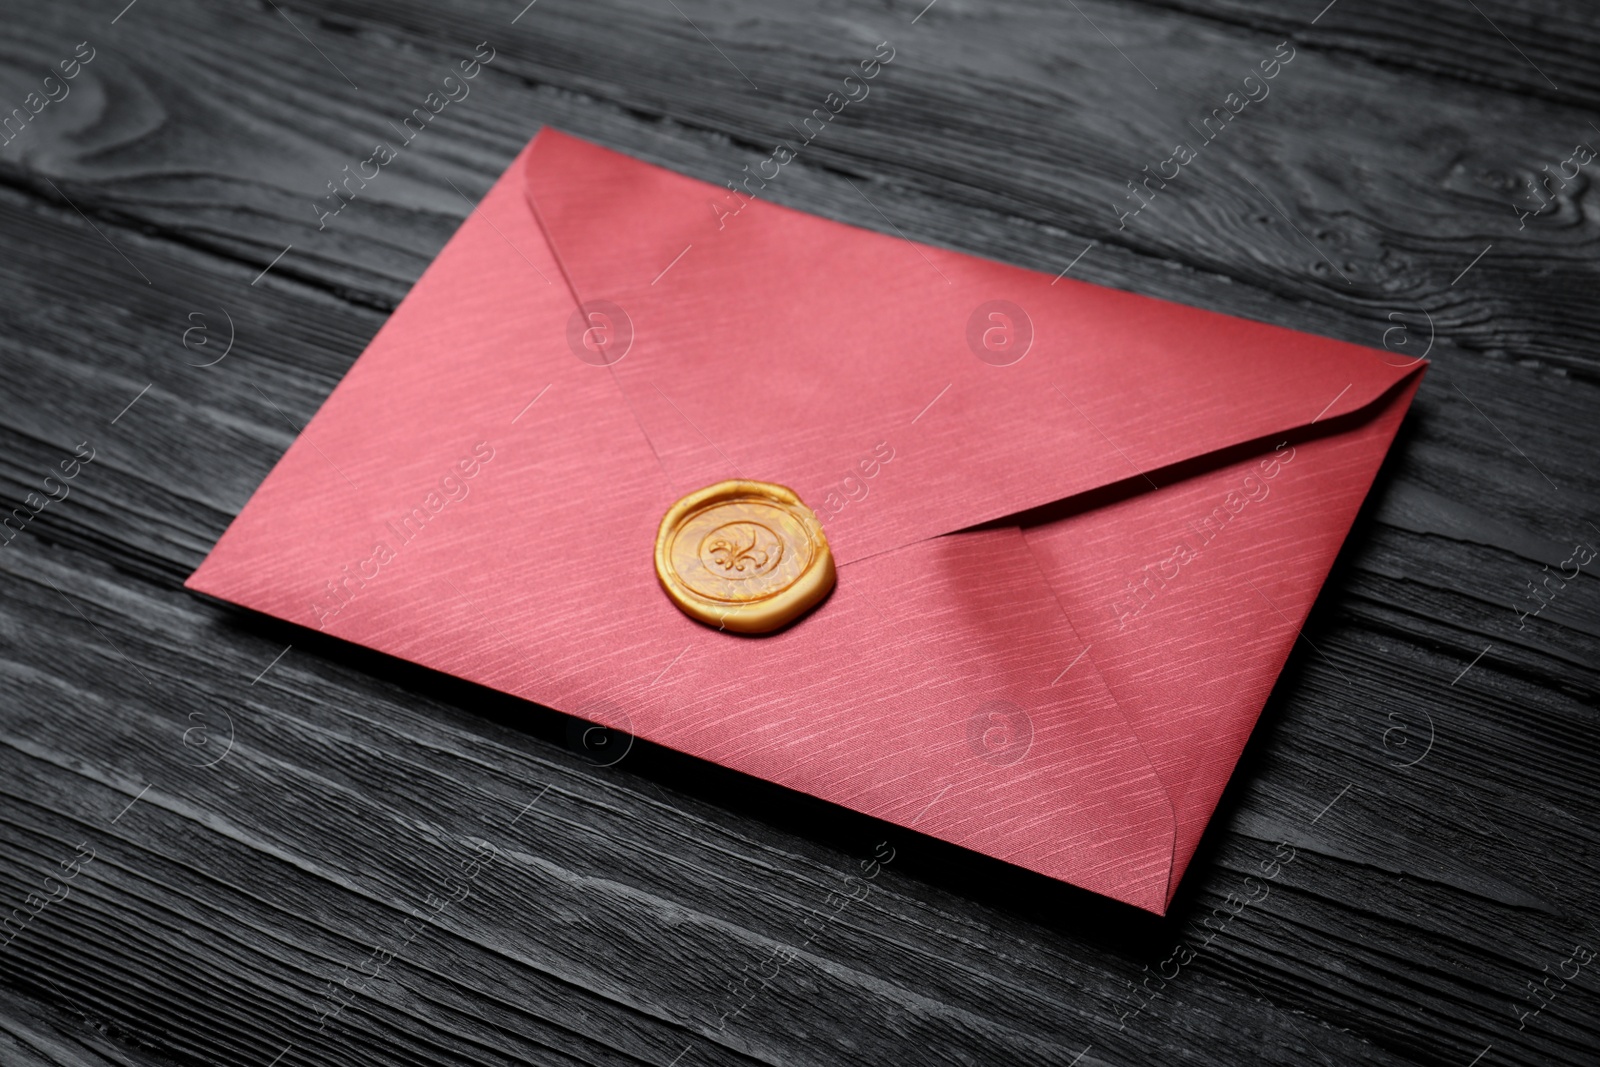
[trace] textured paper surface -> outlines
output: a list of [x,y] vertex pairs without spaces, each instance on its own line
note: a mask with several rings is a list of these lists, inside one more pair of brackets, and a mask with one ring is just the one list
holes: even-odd
[[[189,581],[189,587],[677,748],[1146,908],[1164,909],[1416,388],[1380,352],[1011,268],[753,202],[718,229],[714,188],[547,130],[511,167],[457,233]],[[836,592],[800,624],[765,639],[722,634],[679,615],[656,586],[650,558],[657,521],[677,495],[735,474],[789,484],[818,509],[842,566]],[[994,299],[1021,305],[1033,322],[1032,350],[1010,367],[980,361],[966,340],[973,309]],[[582,361],[569,341],[581,301],[623,308],[634,334],[628,355],[610,367]],[[1142,477],[1182,460],[1184,477]],[[1292,459],[1273,446],[1294,435]]]

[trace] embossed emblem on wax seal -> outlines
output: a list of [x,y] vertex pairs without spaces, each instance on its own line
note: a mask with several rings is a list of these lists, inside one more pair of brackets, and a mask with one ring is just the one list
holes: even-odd
[[674,504],[662,519],[655,547],[655,568],[662,587],[674,604],[688,616],[724,630],[745,633],[765,633],[782,627],[817,605],[835,585],[836,573],[830,549],[818,519],[791,489],[772,483],[730,479],[691,493]]

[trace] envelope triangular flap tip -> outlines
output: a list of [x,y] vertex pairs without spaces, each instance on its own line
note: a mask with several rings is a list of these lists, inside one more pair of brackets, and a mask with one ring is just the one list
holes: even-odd
[[[869,487],[880,503],[828,515],[829,538],[841,563],[1023,511],[1136,475],[1367,407],[1409,373],[1373,349],[1048,275],[833,222],[680,175],[549,129],[537,137],[522,166],[526,193],[579,304],[606,300],[630,317],[634,351],[613,369],[671,478],[695,486],[729,477],[730,466],[793,487],[808,501],[822,501],[879,441],[895,449],[897,469]],[[985,347],[990,329],[1007,330],[1022,354],[1004,366]]]

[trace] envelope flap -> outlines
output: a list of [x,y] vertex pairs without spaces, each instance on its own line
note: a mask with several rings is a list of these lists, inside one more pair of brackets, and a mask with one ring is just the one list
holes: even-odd
[[[610,367],[675,488],[682,493],[733,475],[787,483],[820,513],[841,563],[1005,516],[1215,451],[1361,409],[1409,374],[1375,350],[996,263],[810,216],[670,172],[547,129],[525,156],[523,176],[529,201],[579,302],[598,328],[631,330],[631,347]],[[741,187],[759,195],[760,177]]]
[[564,345],[574,308],[513,171],[488,192],[186,583],[197,590],[653,741],[1158,912],[1165,906],[1177,831],[1168,792],[1016,526],[938,537],[866,560],[801,625],[761,638],[738,637],[688,619],[662,595],[650,563],[658,521],[674,497],[608,370],[576,360]]

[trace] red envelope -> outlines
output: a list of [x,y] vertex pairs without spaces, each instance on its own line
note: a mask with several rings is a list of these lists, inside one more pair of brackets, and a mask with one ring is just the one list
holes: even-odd
[[[1157,912],[1164,911],[1417,387],[1421,368],[1390,365],[1386,353],[1041,274],[861,230],[750,199],[546,130],[490,190],[187,583],[190,588],[592,720]],[[657,523],[678,496],[731,476],[787,484],[819,513],[839,566],[836,591],[806,618],[764,638],[722,633],[681,615],[659,589],[651,561]]]

